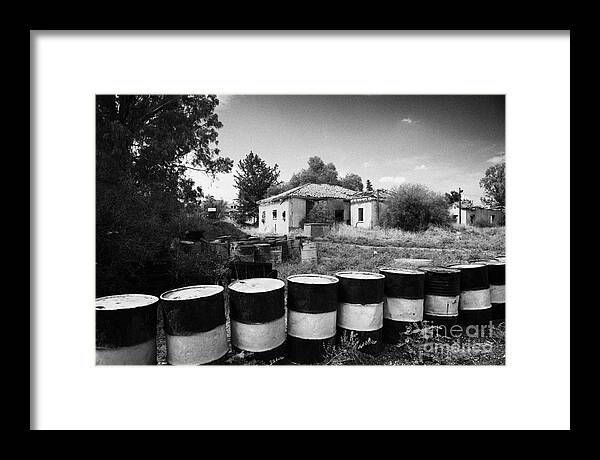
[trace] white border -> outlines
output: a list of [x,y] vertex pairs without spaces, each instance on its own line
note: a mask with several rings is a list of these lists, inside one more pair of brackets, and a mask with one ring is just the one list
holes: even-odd
[[[415,428],[568,428],[570,424],[569,290],[570,220],[570,34],[385,33],[381,34],[176,34],[84,34],[36,33],[32,35],[32,87],[35,99],[32,144],[34,153],[36,214],[35,307],[35,416],[32,421],[35,428],[195,428],[199,429],[244,428]],[[509,328],[507,366],[498,367],[240,367],[226,366],[201,368],[149,367],[94,367],[94,285],[94,93],[243,93],[507,94],[508,228],[507,308]],[[325,409],[336,417],[320,417]],[[318,379],[318,392],[309,390]]]

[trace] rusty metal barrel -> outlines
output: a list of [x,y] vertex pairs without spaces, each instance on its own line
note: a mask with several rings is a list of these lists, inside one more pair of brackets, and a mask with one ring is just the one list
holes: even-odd
[[279,241],[272,243],[270,247],[270,260],[273,265],[282,263],[283,259],[283,250],[282,243]]
[[285,351],[286,328],[285,319],[285,299],[284,295],[285,283],[279,279],[267,278],[252,278],[233,282],[229,286],[230,315],[231,325],[231,343],[235,350],[249,352],[258,360],[268,360],[278,358],[284,355]]
[[338,298],[337,326],[338,332],[338,342],[355,337],[362,347],[361,351],[368,353],[377,353],[383,350],[383,338],[382,334],[383,322],[384,288],[385,279],[384,275],[377,273],[357,271],[342,271],[334,275],[339,279]]
[[420,267],[425,272],[424,287],[424,319],[437,326],[439,335],[450,336],[450,330],[453,326],[458,324],[458,311],[460,295],[460,270],[443,267],[433,266],[435,267]]
[[288,313],[287,330],[287,356],[291,362],[299,364],[313,364],[323,361],[328,347],[332,347],[335,343],[338,300],[338,278],[331,276],[316,274],[301,274],[288,277],[287,308]]
[[96,365],[151,365],[156,364],[157,307],[160,300],[156,296],[140,294],[123,294],[97,298],[95,302],[96,326]]
[[225,259],[229,258],[229,243],[227,240],[219,239],[215,239],[209,243],[210,248],[217,256]]
[[256,262],[271,263],[271,245],[268,243],[258,243],[254,245],[254,261]]
[[488,274],[488,265],[485,263],[467,263],[452,265],[448,268],[460,269],[460,290],[459,313],[459,323],[464,326],[475,325],[484,325],[489,323],[492,318],[489,277]]
[[255,250],[254,245],[240,242],[238,242],[234,247],[232,251],[232,256],[234,260],[238,260],[242,262],[255,262],[254,255]]
[[422,270],[395,268],[381,268],[379,272],[385,276],[384,294],[385,293],[383,316],[383,342],[395,344],[401,341],[405,332],[409,329],[419,324],[423,319],[424,295],[424,284],[425,274]]
[[318,247],[317,242],[303,241],[301,247],[301,262],[318,262]]
[[165,292],[160,296],[164,330],[166,335],[167,357],[167,363],[174,365],[198,365],[215,363],[226,355],[228,350],[224,301],[224,287],[217,285],[195,285],[176,289]]

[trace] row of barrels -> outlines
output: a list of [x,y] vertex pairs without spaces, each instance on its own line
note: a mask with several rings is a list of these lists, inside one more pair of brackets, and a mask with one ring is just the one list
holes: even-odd
[[232,241],[223,237],[215,240],[210,243],[213,249],[222,256],[229,259],[241,262],[268,262],[273,264],[277,264],[295,257],[300,256],[302,261],[317,261],[317,243],[309,241],[305,238],[288,238],[285,236],[273,236],[260,239],[257,237],[251,237],[245,240]]
[[285,236],[269,236],[261,239],[257,237],[250,237],[244,240],[232,240],[227,237],[220,237],[210,242],[211,248],[224,257],[237,261],[244,262],[268,262],[276,264],[289,259],[295,254],[299,254],[301,242],[301,239],[289,239]]
[[[382,268],[379,273],[352,271],[338,272],[333,276],[313,274],[294,275],[287,278],[287,318],[285,307],[285,282],[271,278],[258,278],[235,281],[228,286],[230,311],[231,343],[233,350],[251,352],[258,360],[270,360],[286,356],[292,363],[313,364],[322,361],[329,346],[355,336],[367,354],[381,352],[384,343],[398,343],[408,327],[425,320],[446,328],[458,324],[484,324],[494,319],[504,320],[504,260],[495,259],[445,267],[425,267],[421,269]],[[96,364],[156,364],[156,325],[157,305],[161,302],[167,349],[167,363],[178,365],[192,365],[216,363],[228,353],[224,293],[224,287],[216,285],[203,285],[180,288],[166,292],[159,297],[144,295],[124,295],[103,297],[96,300]]]

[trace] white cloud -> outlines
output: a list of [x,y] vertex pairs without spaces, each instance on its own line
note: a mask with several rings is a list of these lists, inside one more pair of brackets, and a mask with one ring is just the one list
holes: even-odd
[[405,177],[397,176],[394,177],[390,176],[385,176],[381,178],[380,177],[379,182],[384,183],[397,184],[401,184],[407,181]]
[[415,170],[424,170],[428,168],[423,164],[420,165],[415,167]]
[[401,123],[409,124],[413,124],[414,122],[415,121],[410,118],[406,117],[401,120]]
[[364,168],[367,168],[371,166],[371,163],[367,161],[368,162],[364,162],[363,165]]
[[502,153],[494,156],[488,159],[486,162],[495,164],[500,163],[505,161],[505,154],[503,151]]

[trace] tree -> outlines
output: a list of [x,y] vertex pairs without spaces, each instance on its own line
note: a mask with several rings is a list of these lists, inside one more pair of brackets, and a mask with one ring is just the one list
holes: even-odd
[[363,191],[363,185],[361,177],[356,174],[352,173],[348,173],[344,178],[339,181],[339,185],[346,188],[357,191]]
[[365,186],[366,191],[372,192],[373,190],[373,188],[370,180],[368,178],[366,182],[366,188]]
[[321,223],[325,222],[329,223],[333,223],[335,219],[334,216],[334,212],[328,207],[327,201],[323,200],[324,201],[317,201],[313,206],[309,212],[304,220],[306,222],[317,222]]
[[452,205],[461,201],[461,192],[459,191],[452,191],[448,193],[445,193],[445,198],[449,205]]
[[214,218],[218,219],[222,219],[225,215],[227,207],[227,202],[224,200],[219,200],[214,198],[211,194],[202,201],[201,207],[201,211],[202,215],[208,217],[210,208],[215,208],[216,210]]
[[258,222],[258,201],[266,197],[267,190],[273,185],[278,184],[279,172],[277,163],[272,167],[268,166],[259,156],[250,151],[248,155],[237,163],[238,171],[234,174],[235,186],[238,190],[238,219],[244,221],[250,218],[256,223]]
[[388,206],[384,214],[383,220],[386,226],[398,228],[409,231],[422,231],[427,229],[431,225],[448,225],[450,221],[450,216],[448,208],[448,204],[445,197],[430,190],[422,185],[414,184],[403,184],[390,191],[387,201]]
[[325,164],[321,158],[317,156],[309,157],[308,164],[308,168],[292,175],[288,184],[290,188],[310,183],[321,184],[339,185],[338,173],[334,164],[332,163]]
[[292,187],[289,186],[289,183],[281,182],[282,183],[277,183],[272,185],[268,188],[266,193],[266,197],[274,196],[284,192],[292,188]]
[[490,167],[486,170],[485,175],[480,181],[480,185],[484,190],[486,196],[480,199],[484,205],[501,207],[503,210],[505,207],[505,162],[500,163]]
[[462,209],[472,208],[473,206],[473,201],[469,199],[463,199],[461,203],[461,204]]
[[293,174],[289,181],[284,184],[280,184],[271,188],[268,192],[268,197],[301,185],[312,183],[317,184],[339,185],[354,190],[359,191],[363,191],[363,185],[361,177],[353,173],[348,173],[345,177],[340,179],[335,165],[331,162],[326,164],[321,158],[317,156],[309,157],[308,164],[308,168]]
[[187,168],[199,169],[212,176],[231,171],[233,161],[220,155],[217,138],[218,132],[222,125],[214,111],[219,102],[216,96],[100,95],[96,97],[96,214],[97,292],[130,292],[138,287],[140,275],[148,265],[162,258],[177,227],[175,222],[186,205],[196,205],[203,193],[185,174]]

